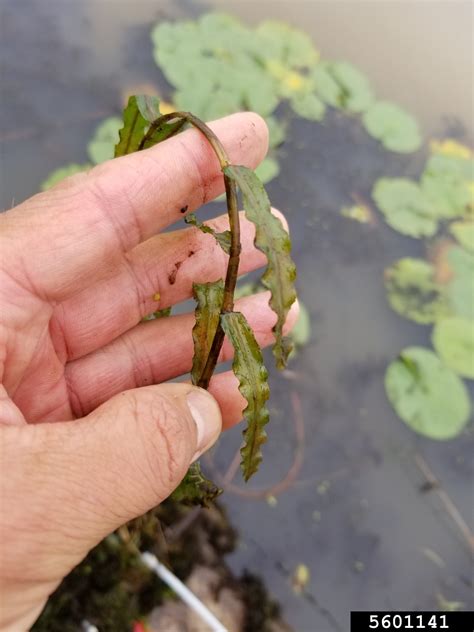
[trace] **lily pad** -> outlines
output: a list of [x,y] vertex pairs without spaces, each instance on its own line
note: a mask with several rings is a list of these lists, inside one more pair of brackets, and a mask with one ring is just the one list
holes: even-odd
[[451,233],[462,247],[470,252],[474,253],[474,221],[467,221],[460,221],[454,222],[450,225],[449,229]]
[[324,103],[313,93],[297,95],[291,99],[291,106],[295,113],[302,117],[310,120],[321,121],[324,117],[326,108]]
[[178,90],[173,100],[179,107],[191,110],[200,117],[207,120],[243,109],[254,109],[265,117],[279,104],[274,81],[265,70],[263,62],[259,59],[255,33],[233,17],[223,13],[213,12],[204,15],[197,21],[160,22],[152,31],[155,60],[169,81]]
[[258,177],[263,184],[266,184],[276,177],[277,177],[280,171],[279,163],[274,158],[270,157],[266,157],[255,170],[255,172]]
[[441,177],[445,175],[455,176],[463,180],[470,181],[474,179],[474,160],[471,158],[463,158],[459,156],[440,154],[436,154],[430,157],[426,165],[424,173],[433,176]]
[[320,98],[331,106],[344,109],[351,112],[358,113],[364,112],[372,103],[374,99],[373,91],[367,78],[363,73],[351,64],[347,62],[324,62],[319,64],[312,73],[312,77],[315,85],[315,89]]
[[313,71],[311,75],[317,95],[326,103],[336,108],[340,106],[341,88],[331,71],[331,64],[327,61],[321,61]]
[[309,313],[305,305],[300,300],[299,305],[299,316],[290,334],[291,339],[294,345],[294,350],[298,347],[303,347],[307,345],[311,337],[311,321]]
[[438,225],[437,217],[433,217],[432,206],[417,183],[411,180],[402,178],[380,178],[375,184],[372,195],[377,205],[385,217],[387,223],[398,232],[415,238],[432,236],[436,233]]
[[123,125],[123,121],[117,117],[111,117],[104,120],[96,129],[92,139],[88,144],[87,151],[90,159],[94,164],[99,164],[114,157],[114,149],[119,140],[119,131]]
[[50,173],[45,180],[41,183],[40,187],[42,191],[44,191],[52,187],[67,177],[82,172],[86,171],[92,168],[94,166],[91,164],[71,164],[59,168]]
[[448,261],[453,270],[456,277],[460,277],[465,276],[474,279],[474,254],[460,247],[452,247],[448,254]]
[[474,321],[457,317],[442,320],[435,325],[432,336],[433,346],[445,364],[458,374],[467,378],[474,379]]
[[269,148],[276,148],[284,142],[286,134],[286,125],[273,116],[269,116],[265,119],[268,128],[269,134]]
[[421,145],[422,140],[418,125],[415,119],[408,113],[400,107],[392,103],[380,101],[373,104],[363,115],[363,122],[369,134],[381,141],[386,148],[392,151],[402,153],[410,153],[416,151]]
[[434,281],[435,272],[434,267],[422,259],[404,258],[385,270],[385,285],[387,292],[387,297],[392,309],[402,316],[421,324],[433,323],[449,314],[450,312],[443,287]]
[[399,417],[414,431],[431,439],[440,440],[450,439],[458,435],[467,424],[470,413],[470,402],[465,384],[451,369],[444,365],[435,353],[423,347],[410,347],[403,350],[397,359],[388,366],[385,377],[385,387],[388,399]]
[[470,319],[474,319],[474,255],[460,247],[453,247],[448,254],[448,260],[449,264],[453,270],[454,276],[450,282],[447,289],[448,298],[453,311],[456,315]]
[[461,216],[465,214],[471,202],[471,195],[469,184],[473,177],[473,161],[449,155],[434,155],[429,159],[421,179],[421,185],[425,194],[430,201],[437,216],[441,218],[452,218]]
[[268,59],[275,59],[283,63],[288,67],[300,69],[301,68],[309,68],[313,66],[318,62],[319,54],[310,37],[302,31],[293,27],[285,22],[274,20],[268,20],[261,23],[255,31],[258,43],[261,48],[258,55]]

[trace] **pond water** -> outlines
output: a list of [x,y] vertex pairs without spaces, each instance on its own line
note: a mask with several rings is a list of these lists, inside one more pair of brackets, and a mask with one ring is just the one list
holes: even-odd
[[[332,112],[320,126],[287,114],[290,128],[279,156],[283,174],[267,186],[273,204],[286,212],[292,232],[300,295],[311,316],[312,338],[283,375],[272,371],[272,419],[263,467],[246,490],[260,490],[284,479],[295,458],[304,460],[286,491],[269,500],[249,498],[229,489],[222,499],[240,535],[240,545],[228,562],[238,571],[245,567],[262,576],[272,594],[281,602],[284,617],[299,632],[327,632],[347,630],[350,609],[438,609],[443,598],[473,607],[468,528],[472,530],[473,424],[457,439],[439,443],[414,435],[397,417],[387,402],[382,381],[386,366],[404,346],[429,343],[429,329],[401,319],[387,306],[382,270],[401,256],[423,256],[422,244],[393,232],[378,215],[374,223],[365,226],[341,216],[338,209],[351,203],[353,194],[368,200],[374,180],[383,175],[420,175],[426,152],[404,155],[389,153],[367,135],[358,122]],[[307,31],[326,58],[351,60],[373,80],[377,93],[402,105],[419,118],[425,139],[450,134],[472,143],[472,57],[471,4],[467,2],[308,2],[286,1],[198,3],[88,0],[78,3],[0,0],[2,14],[0,46],[2,61],[0,116],[0,207],[7,208],[34,193],[49,171],[65,163],[86,161],[85,142],[101,119],[119,112],[123,93],[148,82],[166,91],[166,83],[153,62],[149,32],[156,20],[196,16],[213,5],[234,13],[252,24],[268,17],[280,17]],[[235,455],[240,429],[228,433],[212,456],[215,469],[224,473]],[[297,564],[307,565],[311,579],[301,594],[295,594],[290,581]],[[427,476],[437,478],[441,487],[426,485]]]

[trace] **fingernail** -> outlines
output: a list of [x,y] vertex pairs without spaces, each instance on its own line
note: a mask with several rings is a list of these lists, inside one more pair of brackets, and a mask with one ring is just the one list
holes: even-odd
[[206,391],[202,389],[194,388],[187,396],[187,403],[197,428],[197,447],[196,452],[193,457],[193,461],[214,444],[220,433],[222,425],[221,413],[218,405],[215,399]]

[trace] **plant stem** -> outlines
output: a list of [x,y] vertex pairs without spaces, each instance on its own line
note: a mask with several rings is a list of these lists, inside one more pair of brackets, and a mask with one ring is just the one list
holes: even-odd
[[[234,293],[237,280],[241,248],[240,237],[240,226],[236,186],[234,181],[224,174],[225,189],[231,239],[229,258],[225,281],[223,301],[221,308],[221,314],[232,311],[234,306]],[[228,157],[219,139],[209,127],[201,120],[188,112],[175,112],[161,116],[152,122],[149,129],[140,144],[139,150],[143,148],[146,142],[151,139],[155,131],[164,123],[177,119],[182,119],[196,128],[204,135],[216,154],[222,171],[230,164]],[[218,359],[221,350],[225,335],[220,323],[216,330],[207,359],[197,385],[207,389]]]

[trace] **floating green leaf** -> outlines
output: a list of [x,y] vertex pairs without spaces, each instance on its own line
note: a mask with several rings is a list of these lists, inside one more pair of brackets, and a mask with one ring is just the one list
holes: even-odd
[[242,193],[244,210],[248,219],[256,225],[255,246],[267,256],[268,264],[261,280],[263,285],[271,291],[270,306],[277,315],[277,321],[273,329],[276,340],[273,350],[279,369],[284,367],[290,348],[287,342],[283,337],[283,326],[291,306],[296,299],[296,292],[294,286],[296,275],[296,267],[291,258],[291,244],[289,236],[279,220],[271,212],[270,202],[263,186],[256,175],[247,167],[230,165],[224,170],[225,174],[236,182]]
[[433,330],[432,339],[434,347],[437,352],[445,364],[460,375],[474,380],[474,321],[457,317],[442,320],[436,324]]
[[279,121],[276,117],[272,116],[268,116],[266,119],[266,123],[268,128],[269,134],[269,148],[275,148],[282,144],[284,141],[286,133],[286,128],[285,124]]
[[466,221],[459,221],[451,223],[449,229],[451,233],[456,239],[463,248],[473,253],[474,253],[474,221],[464,220]]
[[388,366],[385,377],[385,386],[388,399],[400,418],[414,431],[429,438],[439,440],[449,439],[458,435],[468,422],[470,411],[469,397],[464,383],[450,368],[446,367],[432,351],[421,347],[410,347],[403,350],[397,359]]
[[403,258],[385,270],[385,284],[390,305],[399,314],[409,319],[422,324],[432,323],[449,314],[450,312],[443,287],[435,282],[434,276],[435,272],[433,266],[421,259],[409,258]]
[[326,103],[336,108],[340,107],[341,93],[341,88],[331,71],[331,63],[328,61],[321,61],[314,69],[311,76],[315,87],[316,94]]
[[452,156],[440,155],[434,155],[428,161],[421,179],[421,186],[426,196],[430,201],[437,216],[441,218],[452,218],[464,215],[471,201],[471,193],[469,189],[469,182],[473,177],[473,161]]
[[474,253],[469,252],[463,248],[457,246],[452,248],[451,248],[448,254],[448,261],[453,270],[456,277],[467,277],[474,278]]
[[199,462],[195,462],[191,466],[181,482],[171,495],[172,499],[183,504],[198,505],[209,508],[210,504],[223,492],[215,484],[203,475]]
[[220,312],[222,304],[224,291],[224,282],[221,280],[215,282],[200,284],[193,284],[193,294],[197,303],[195,311],[195,315],[196,321],[192,333],[194,345],[194,352],[193,363],[191,373],[193,383],[197,384],[206,363],[215,333],[219,324]]
[[468,182],[474,180],[474,161],[472,158],[468,158],[452,155],[436,154],[431,156],[425,168],[424,173],[436,177],[442,177],[446,175],[452,176]]
[[189,213],[183,220],[188,224],[194,226],[204,233],[213,235],[218,244],[219,244],[226,254],[230,254],[231,240],[231,232],[227,230],[220,233],[216,232],[212,227],[206,225],[199,221],[194,213]]
[[295,113],[304,118],[311,120],[321,121],[324,117],[326,108],[323,102],[313,93],[306,94],[297,94],[290,100],[291,106]]
[[474,319],[474,255],[460,247],[454,247],[449,251],[448,258],[449,263],[453,270],[454,274],[454,278],[449,282],[447,290],[450,303],[453,311],[456,315],[470,319]]
[[255,33],[259,49],[258,53],[261,58],[277,60],[290,68],[300,69],[303,68],[310,68],[318,62],[319,54],[309,36],[303,32],[282,21],[272,20],[268,20],[261,23],[257,28]]
[[341,92],[339,97],[340,107],[354,113],[360,113],[365,111],[372,103],[374,99],[373,92],[367,77],[359,70],[351,64],[347,62],[333,62],[331,65],[331,73],[340,87]]
[[432,206],[417,183],[404,178],[380,178],[375,184],[372,193],[374,199],[389,225],[400,233],[414,237],[432,236],[436,233],[438,224],[437,218],[433,216]]
[[40,185],[41,190],[44,191],[54,186],[67,177],[83,172],[87,171],[94,166],[91,164],[71,164],[59,168],[51,172],[44,181]]
[[311,337],[311,321],[309,313],[305,305],[300,300],[299,305],[299,316],[290,334],[291,339],[294,344],[295,348],[299,347],[303,347],[307,345]]
[[372,103],[374,98],[372,89],[366,76],[351,64],[347,62],[331,62],[327,61],[319,64],[314,70],[312,76],[316,92],[322,100],[334,107],[344,109],[351,112],[358,113],[364,112]]
[[255,172],[260,181],[265,184],[269,182],[273,179],[278,176],[280,170],[278,162],[272,157],[266,157],[258,166],[255,170]]
[[467,277],[455,277],[449,284],[447,292],[450,304],[454,313],[460,316],[473,319],[474,317],[474,289],[472,277]]
[[269,413],[265,403],[269,399],[268,373],[263,363],[262,354],[254,335],[243,314],[235,311],[221,315],[221,324],[234,349],[233,370],[239,381],[239,390],[248,403],[243,413],[247,426],[243,433],[244,444],[241,450],[241,466],[246,482],[257,470],[262,460],[261,445],[266,442],[267,437],[264,427],[269,422]]
[[[222,13],[207,13],[194,22],[187,21],[171,23],[161,21],[152,32],[155,59],[167,78],[178,89],[173,101],[179,106],[191,110],[202,119],[207,120],[244,109],[253,109],[264,116],[270,114],[278,104],[277,90],[273,78],[266,72],[255,32],[242,25],[236,18]],[[199,76],[199,82],[194,81]]]
[[376,102],[364,113],[363,118],[364,124],[369,134],[380,140],[387,149],[397,152],[404,153],[409,153],[417,150],[421,146],[422,138],[416,120],[409,114],[397,105],[387,102]]
[[101,122],[96,129],[92,138],[87,147],[87,150],[90,160],[96,164],[98,164],[114,158],[114,148],[119,139],[119,131],[123,124],[122,120],[117,117],[110,117]]

